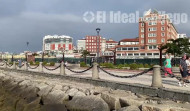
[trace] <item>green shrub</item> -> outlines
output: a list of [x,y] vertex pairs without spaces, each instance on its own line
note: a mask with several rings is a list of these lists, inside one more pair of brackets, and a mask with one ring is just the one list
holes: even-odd
[[36,60],[35,65],[39,65],[39,61],[37,61]]
[[32,60],[31,62],[30,60],[30,65],[34,65]]
[[133,70],[137,69],[138,67],[138,65],[134,63],[132,64],[130,64],[130,69]]
[[12,65],[13,63],[14,62],[10,62],[8,63]]
[[124,65],[122,64],[121,64],[117,65],[118,70],[119,69],[123,69],[121,68],[124,67]]
[[147,64],[144,64],[145,69],[146,68],[150,68],[151,67]]
[[50,62],[50,66],[54,66],[55,64],[55,62]]
[[80,65],[80,67],[86,67],[87,65],[86,66],[85,62],[81,62]]
[[143,68],[145,66],[142,64],[138,64],[138,68]]
[[47,65],[47,62],[45,61],[41,64],[43,65]]
[[130,67],[130,65],[128,64],[124,64],[124,67]]
[[114,68],[114,65],[111,63],[104,63],[105,67],[108,68]]
[[103,66],[104,66],[104,63],[101,63],[98,65]]

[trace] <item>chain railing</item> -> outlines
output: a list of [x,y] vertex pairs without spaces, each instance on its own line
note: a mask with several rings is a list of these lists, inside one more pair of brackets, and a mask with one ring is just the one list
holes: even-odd
[[39,63],[37,66],[33,67],[32,67],[27,63],[26,62],[27,67],[31,69],[37,69],[39,67]]
[[52,69],[47,67],[45,65],[41,65],[46,69],[52,71],[57,69],[61,67],[61,63],[60,65]]
[[6,63],[8,67],[12,67],[14,65],[12,64],[8,64],[6,61]]
[[66,69],[67,69],[72,72],[77,73],[82,73],[87,71],[93,68],[93,65],[86,69],[82,71],[75,71],[71,69],[67,66],[65,64]]
[[24,65],[25,64],[19,65],[20,64],[16,65],[20,68],[22,68]]
[[4,66],[6,64],[4,63],[0,65],[0,66]]
[[135,77],[140,76],[148,72],[153,70],[153,68],[148,69],[140,73],[126,76],[122,76],[113,74],[107,71],[99,66],[98,67],[98,68],[107,74],[111,76],[117,77],[120,78],[131,78]]

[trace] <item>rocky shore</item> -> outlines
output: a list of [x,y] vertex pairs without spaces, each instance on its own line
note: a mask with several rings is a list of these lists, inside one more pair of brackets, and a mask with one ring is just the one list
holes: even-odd
[[0,70],[0,111],[189,111],[190,107],[189,103],[185,102],[166,100],[154,97],[151,97],[138,94],[131,93],[130,91],[118,90],[114,90],[110,88],[100,87],[89,84],[57,78],[45,77],[42,75],[35,75],[28,73],[21,73],[12,71],[8,71]]

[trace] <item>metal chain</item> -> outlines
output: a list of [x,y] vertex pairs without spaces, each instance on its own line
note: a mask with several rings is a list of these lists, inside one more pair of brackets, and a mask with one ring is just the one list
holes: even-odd
[[77,73],[81,73],[85,72],[89,70],[93,67],[93,65],[89,67],[89,68],[82,71],[75,71],[69,68],[67,68],[69,67],[65,65],[66,69],[67,69],[72,72]]
[[28,63],[26,63],[27,67],[29,67],[31,69],[36,69],[39,65],[39,64],[35,67],[32,68]]
[[8,67],[12,67],[14,65],[12,64],[9,65],[8,63],[6,63]]
[[131,78],[139,76],[144,74],[148,72],[153,70],[153,68],[148,69],[140,73],[127,76],[121,76],[113,74],[105,70],[99,66],[98,65],[99,70],[100,68],[101,70],[109,75],[120,78]]
[[51,71],[54,70],[59,69],[57,68],[61,67],[61,63],[59,66],[53,69],[51,69],[47,67],[44,65],[43,66],[44,68]]
[[23,63],[20,67],[19,65],[20,64],[16,65],[21,68],[25,65]]
[[5,64],[6,63],[0,65],[0,66],[4,66]]

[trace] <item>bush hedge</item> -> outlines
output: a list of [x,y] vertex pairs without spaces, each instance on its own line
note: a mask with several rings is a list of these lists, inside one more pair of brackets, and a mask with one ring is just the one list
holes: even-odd
[[87,66],[85,62],[80,62],[80,67],[86,67]]
[[55,62],[50,62],[50,66],[54,66],[55,64]]

